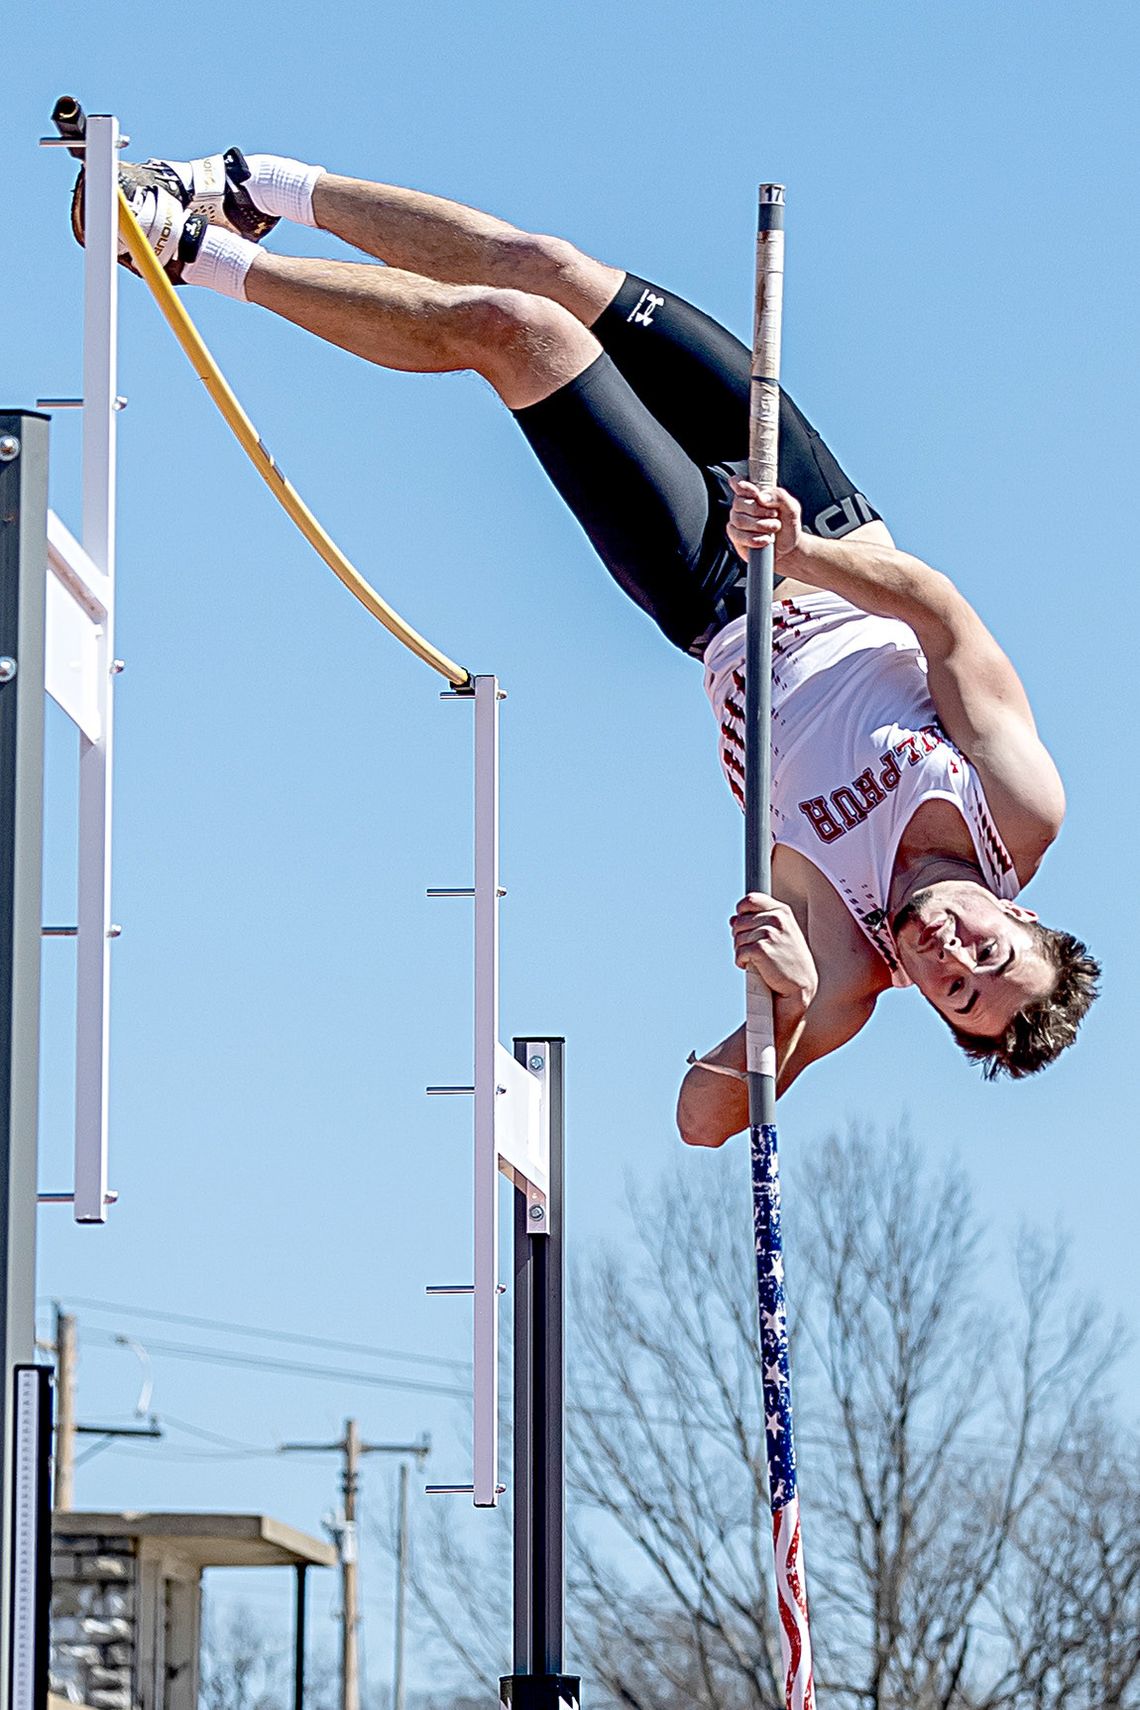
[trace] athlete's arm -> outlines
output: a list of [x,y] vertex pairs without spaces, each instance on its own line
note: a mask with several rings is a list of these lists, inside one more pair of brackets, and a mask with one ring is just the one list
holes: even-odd
[[[815,961],[791,906],[769,895],[754,892],[742,900],[731,922],[737,966],[759,975],[772,991],[777,1059],[777,1093],[782,1095],[809,1063],[837,1049],[859,1030],[873,1009],[873,999],[854,1004],[821,988]],[[748,1124],[747,1088],[743,1082],[696,1063],[685,1076],[678,1099],[677,1120],[682,1137],[690,1144],[718,1146]],[[705,1063],[741,1071],[746,1065],[745,1031],[742,1027],[706,1055]]]
[[739,553],[774,539],[780,570],[787,576],[833,592],[868,613],[898,619],[913,629],[927,658],[929,686],[943,729],[978,769],[992,809],[1023,882],[1029,878],[1058,831],[1064,815],[1064,793],[1056,767],[1039,738],[1026,693],[1009,659],[951,580],[909,553],[872,542],[822,539],[801,529],[798,503],[781,489],[766,502],[753,484],[737,480],[728,536]]
[[[875,1007],[873,998],[854,1003],[847,997],[836,1000],[823,988],[805,1012],[797,1016],[794,1006],[779,998],[774,999],[778,1062],[777,1095],[782,1096],[808,1065],[839,1049],[865,1025]],[[682,1139],[692,1145],[718,1147],[748,1126],[748,1101],[746,1084],[695,1064],[688,1071],[679,1090],[677,1122]],[[706,1055],[704,1061],[743,1071],[746,1063],[745,1027],[741,1026]]]

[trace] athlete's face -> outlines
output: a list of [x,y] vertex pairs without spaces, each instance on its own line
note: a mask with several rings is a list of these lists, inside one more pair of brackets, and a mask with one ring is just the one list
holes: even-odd
[[1030,929],[1036,917],[1032,912],[996,897],[982,886],[970,882],[944,881],[916,892],[899,910],[891,923],[903,969],[930,1003],[958,1030],[981,1037],[1000,1037],[1019,1009],[1046,996],[1054,983],[1055,973],[1042,954]]

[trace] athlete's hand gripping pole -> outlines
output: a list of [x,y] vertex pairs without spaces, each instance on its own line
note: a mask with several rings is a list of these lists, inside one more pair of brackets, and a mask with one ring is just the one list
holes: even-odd
[[[800,1526],[789,1375],[786,1309],[784,1296],[776,1119],[776,1050],[772,995],[758,974],[747,973],[746,1033],[751,1162],[769,1493],[773,1516],[776,1581],[787,1710],[814,1710],[814,1690]],[[746,814],[745,886],[748,892],[771,892],[771,794],[772,614],[775,552],[772,544],[749,553],[746,589]],[[763,489],[775,489],[778,478],[779,382],[783,284],[784,187],[767,183],[760,187],[750,425],[750,479]]]

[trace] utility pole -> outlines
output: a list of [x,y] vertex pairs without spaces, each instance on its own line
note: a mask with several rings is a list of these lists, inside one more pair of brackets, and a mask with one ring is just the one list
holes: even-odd
[[[54,1466],[52,1505],[56,1512],[70,1512],[74,1506],[75,1439],[79,1434],[103,1438],[106,1442],[115,1438],[160,1439],[164,1434],[153,1414],[148,1425],[135,1427],[84,1425],[76,1421],[78,1349],[77,1317],[63,1310],[57,1301],[54,1308],[54,1342],[36,1344],[55,1354],[56,1380]],[[143,1394],[149,1396],[149,1379]],[[137,1411],[144,1411],[141,1400]]]
[[356,1419],[350,1419],[346,1421],[344,1444],[343,1499],[342,1590],[343,1609],[342,1660],[342,1710],[359,1710],[358,1626],[358,1543],[356,1525],[356,1500],[359,1478],[358,1470],[361,1447]]
[[408,1508],[409,1465],[405,1459],[399,1469],[397,1536],[397,1551],[392,1710],[405,1710],[404,1650],[406,1611],[406,1585],[409,1549]]
[[58,1511],[70,1511],[74,1504],[75,1406],[77,1351],[76,1318],[55,1305],[56,1401],[56,1426],[54,1508]]
[[[340,1710],[360,1710],[358,1646],[359,1631],[357,1521],[357,1501],[360,1459],[367,1454],[394,1454],[423,1461],[430,1449],[430,1439],[426,1437],[416,1444],[365,1443],[361,1441],[357,1420],[347,1419],[343,1439],[329,1443],[293,1443],[282,1445],[280,1452],[335,1452],[343,1457],[342,1484],[343,1502],[342,1519],[336,1530],[341,1567],[342,1597],[341,1684]],[[398,1629],[396,1638],[397,1654],[402,1673],[403,1633]],[[402,1589],[402,1578],[397,1582]]]

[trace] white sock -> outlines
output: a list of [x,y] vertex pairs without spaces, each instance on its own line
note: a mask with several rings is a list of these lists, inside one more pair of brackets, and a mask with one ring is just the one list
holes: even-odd
[[251,174],[244,187],[257,207],[262,213],[312,227],[316,226],[312,208],[312,193],[315,184],[326,169],[289,158],[268,154],[252,154],[245,157]]
[[183,278],[187,283],[203,286],[240,301],[246,301],[245,281],[250,265],[259,253],[256,244],[226,230],[211,227],[206,234],[198,257],[183,269]]

